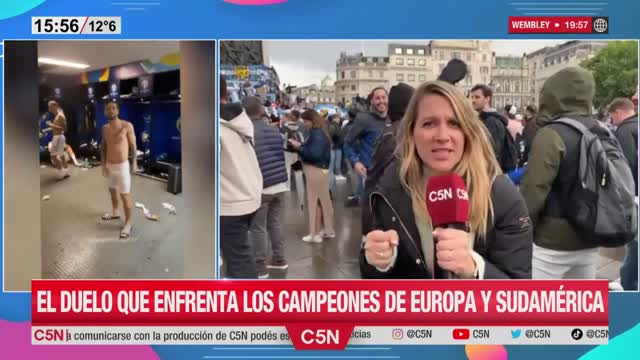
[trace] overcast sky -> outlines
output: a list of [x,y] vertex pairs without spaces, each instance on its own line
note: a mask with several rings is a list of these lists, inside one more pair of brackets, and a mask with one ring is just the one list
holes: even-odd
[[[330,75],[335,81],[335,63],[339,56],[340,52],[344,51],[350,54],[363,51],[367,56],[387,56],[389,41],[375,41],[371,40],[363,41],[318,41],[307,40],[303,41],[265,41],[270,61],[278,73],[281,83],[285,83],[300,86],[308,85],[314,83],[318,84],[325,75]],[[520,55],[531,52],[546,46],[552,46],[562,43],[568,40],[497,40],[492,42],[492,49],[499,55]],[[392,41],[396,43],[417,44],[428,44],[428,40],[413,40],[409,41]]]

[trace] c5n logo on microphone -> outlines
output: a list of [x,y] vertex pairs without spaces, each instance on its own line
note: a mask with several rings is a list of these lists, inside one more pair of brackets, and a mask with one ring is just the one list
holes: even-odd
[[445,189],[440,189],[429,192],[428,197],[429,201],[436,202],[434,201],[439,201],[451,199],[454,199],[454,192],[457,199],[462,200],[468,200],[468,194],[465,189],[457,188],[455,190],[451,188]]

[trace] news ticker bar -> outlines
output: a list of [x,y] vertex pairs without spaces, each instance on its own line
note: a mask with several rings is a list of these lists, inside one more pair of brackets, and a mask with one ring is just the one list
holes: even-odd
[[[426,327],[356,327],[350,335],[336,333],[330,329],[311,329],[302,332],[301,340],[305,345],[320,349],[325,345],[337,344],[339,337],[349,336],[348,345],[449,345],[472,344],[535,345],[596,345],[608,343],[609,333],[608,327]],[[72,327],[32,326],[32,345],[39,345],[271,345],[293,345],[290,336],[285,327],[110,327]]]

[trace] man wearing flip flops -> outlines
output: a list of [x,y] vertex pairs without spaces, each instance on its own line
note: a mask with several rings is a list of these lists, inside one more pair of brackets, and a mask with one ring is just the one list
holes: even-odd
[[101,149],[102,169],[103,175],[107,180],[112,202],[112,214],[106,213],[101,218],[106,221],[120,219],[119,210],[119,195],[122,199],[125,215],[125,223],[120,234],[120,239],[125,239],[130,236],[132,225],[133,200],[130,193],[131,181],[131,174],[135,174],[137,170],[136,147],[135,133],[132,124],[119,118],[119,105],[115,102],[108,102],[105,107],[105,115],[109,122],[103,128]]

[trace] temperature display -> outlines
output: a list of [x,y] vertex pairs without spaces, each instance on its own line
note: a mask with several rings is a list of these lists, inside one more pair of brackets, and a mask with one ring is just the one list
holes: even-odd
[[87,16],[85,17],[32,17],[32,34],[121,34],[121,17],[93,17]]

